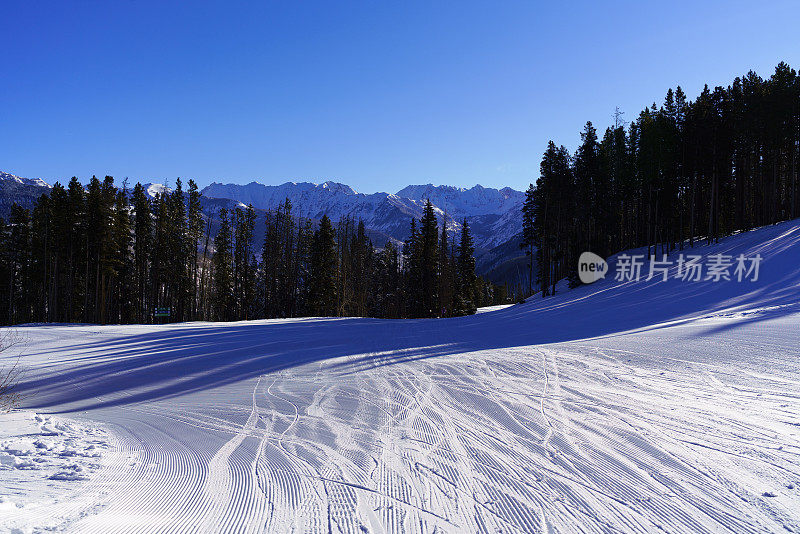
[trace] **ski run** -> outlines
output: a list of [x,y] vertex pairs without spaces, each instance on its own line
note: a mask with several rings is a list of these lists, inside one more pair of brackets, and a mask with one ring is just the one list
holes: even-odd
[[791,221],[722,239],[719,244],[694,247],[692,254],[762,255],[758,281],[614,281],[614,257],[609,277],[573,291],[561,286],[556,296],[454,319],[399,320],[310,318],[229,323],[189,323],[154,326],[30,325],[5,330],[21,341],[2,355],[1,366],[22,358],[22,411],[0,415],[0,532],[18,532],[342,532],[799,532],[800,522],[800,221]]

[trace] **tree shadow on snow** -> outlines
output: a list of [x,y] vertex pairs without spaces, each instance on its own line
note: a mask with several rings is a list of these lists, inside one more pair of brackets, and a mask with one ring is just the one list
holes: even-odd
[[710,316],[724,317],[743,310],[762,309],[710,327],[703,335],[723,333],[728,329],[800,311],[800,222],[792,221],[729,238],[714,246],[694,248],[690,253],[763,255],[759,281],[686,282],[679,280],[619,283],[612,277],[547,299],[531,298],[528,303],[470,317],[424,320],[401,320],[309,318],[285,321],[259,321],[232,323],[190,323],[157,327],[133,327],[129,334],[70,344],[48,352],[67,364],[40,372],[20,384],[17,390],[27,398],[26,407],[39,410],[54,409],[65,412],[97,409],[176,397],[240,382],[270,373],[289,372],[295,367],[340,358],[327,367],[329,373],[347,373],[366,368],[475,351],[484,351],[618,335],[671,326]]

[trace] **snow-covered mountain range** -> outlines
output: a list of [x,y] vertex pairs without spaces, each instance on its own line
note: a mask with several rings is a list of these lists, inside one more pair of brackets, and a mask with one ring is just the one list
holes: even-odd
[[[356,192],[349,186],[338,182],[328,181],[320,184],[305,182],[288,182],[275,186],[252,182],[246,185],[213,183],[202,190],[205,215],[213,216],[221,207],[232,208],[251,205],[259,211],[275,208],[288,198],[299,216],[318,220],[325,214],[334,221],[347,217],[364,220],[366,226],[375,233],[401,241],[408,236],[411,218],[421,218],[426,200],[431,201],[441,222],[446,220],[450,232],[460,232],[462,221],[466,218],[472,231],[476,247],[480,250],[488,250],[508,242],[521,231],[521,207],[525,193],[507,187],[502,189],[486,188],[479,185],[469,188],[427,184],[407,186],[394,194],[384,192],[368,194]],[[49,192],[51,186],[42,180],[22,178],[8,173],[0,172],[0,216],[7,217],[11,206],[15,202],[29,208],[41,194]],[[153,196],[167,189],[163,184],[147,183],[145,187],[149,195]]]
[[5,182],[10,182],[18,184],[25,186],[38,186],[50,188],[51,186],[42,180],[37,178],[35,179],[24,178],[4,172],[0,171],[0,181]]
[[460,230],[463,219],[467,219],[479,248],[491,248],[509,240],[521,230],[521,206],[525,193],[508,188],[499,189],[487,188],[477,185],[468,189],[449,186],[419,185],[408,186],[393,194],[383,192],[370,194],[358,193],[345,184],[329,181],[321,184],[288,182],[277,186],[270,186],[254,182],[245,185],[213,183],[202,190],[206,197],[232,199],[259,209],[274,208],[288,198],[303,217],[318,219],[325,213],[333,220],[348,217],[364,220],[366,226],[400,240],[407,238],[411,218],[421,217],[425,202],[430,199],[441,221],[447,219],[448,228],[454,231]]

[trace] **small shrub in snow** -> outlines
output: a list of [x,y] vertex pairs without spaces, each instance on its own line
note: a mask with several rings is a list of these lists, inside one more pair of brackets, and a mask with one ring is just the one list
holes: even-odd
[[[22,374],[19,357],[7,366],[0,366],[0,413],[6,413],[18,407],[21,399],[19,393],[15,389]],[[6,332],[0,338],[0,355],[18,342],[14,334]]]

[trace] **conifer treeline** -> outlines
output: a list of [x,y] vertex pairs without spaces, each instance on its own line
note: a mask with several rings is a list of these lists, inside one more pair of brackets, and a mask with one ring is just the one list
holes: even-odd
[[555,282],[568,275],[574,282],[579,254],[588,249],[604,257],[627,248],[647,246],[651,254],[659,256],[686,245],[693,246],[696,239],[718,240],[720,236],[800,216],[798,173],[800,133],[800,76],[785,63],[780,63],[771,77],[764,80],[751,71],[727,87],[705,88],[696,100],[689,102],[680,87],[668,90],[662,105],[645,108],[627,128],[618,123],[606,129],[601,141],[590,121],[581,134],[581,144],[574,154],[550,141],[542,159],[539,180],[528,189],[523,210],[523,247],[536,255],[537,277],[544,297],[554,291]]
[[[400,252],[390,241],[382,250],[375,250],[362,223],[344,219],[335,225],[325,216],[315,228],[311,220],[296,216],[288,199],[260,221],[252,207],[218,211],[216,227],[201,212],[201,195],[191,179],[185,192],[179,179],[173,191],[163,191],[151,199],[142,185],[115,187],[112,176],[101,180],[93,177],[86,188],[74,177],[65,188],[58,183],[29,210],[14,204],[8,222],[0,220],[0,324],[35,322],[140,323],[195,320],[233,320],[320,315],[333,316],[368,316],[389,318],[450,316],[474,313],[476,306],[500,303],[505,297],[502,290],[475,277],[472,241],[466,221],[457,247],[444,227],[440,234],[432,205],[428,203],[419,225],[412,220],[412,233]],[[253,243],[257,223],[266,225],[264,243]],[[154,318],[155,308],[170,308],[170,319]]]

